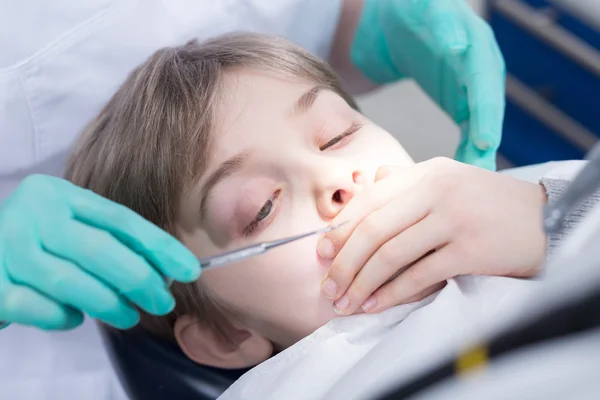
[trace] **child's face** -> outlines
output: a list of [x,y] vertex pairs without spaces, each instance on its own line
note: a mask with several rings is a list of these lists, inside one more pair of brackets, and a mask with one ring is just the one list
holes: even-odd
[[[322,89],[314,96],[306,94],[316,85],[308,83],[282,79],[267,73],[246,69],[229,75],[222,91],[226,93],[219,107],[215,132],[206,170],[200,181],[183,199],[178,232],[184,243],[200,258],[253,243],[285,237],[324,227],[342,210],[355,194],[371,185],[378,167],[385,165],[405,165],[413,163],[400,144],[388,133],[351,108],[338,94]],[[281,348],[287,347],[336,316],[331,302],[321,295],[320,285],[329,265],[316,254],[317,237],[310,237],[237,264],[205,272],[202,277],[203,283],[212,289],[221,303],[242,316],[244,327],[262,336]],[[331,141],[345,131],[349,134],[336,143]]]

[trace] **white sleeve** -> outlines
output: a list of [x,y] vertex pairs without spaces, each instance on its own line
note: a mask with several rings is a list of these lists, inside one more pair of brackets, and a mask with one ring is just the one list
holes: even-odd
[[244,12],[237,12],[243,19],[239,24],[243,29],[272,34],[284,37],[310,51],[314,54],[324,59],[328,59],[339,19],[343,0],[252,0],[236,1],[236,7],[245,7]]
[[284,37],[322,58],[328,58],[339,17],[342,0],[99,0],[46,2],[42,0],[29,0],[25,2],[9,2],[10,6],[0,12],[0,201],[9,194],[26,175],[36,172],[60,176],[73,143],[86,124],[96,115],[132,69],[161,47],[182,44],[193,38],[201,40],[231,31],[253,31]]

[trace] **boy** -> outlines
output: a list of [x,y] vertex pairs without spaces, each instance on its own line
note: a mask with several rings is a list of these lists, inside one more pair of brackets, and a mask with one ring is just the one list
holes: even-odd
[[[201,44],[193,42],[181,47],[162,49],[134,71],[82,136],[68,166],[67,179],[130,208],[178,238],[198,257],[209,256],[258,241],[269,240],[322,227],[332,220],[356,197],[369,191],[382,164],[409,167],[414,163],[394,138],[363,116],[327,65],[284,40],[257,35],[237,34],[217,38]],[[166,317],[143,316],[141,326],[155,334],[176,341],[187,356],[198,363],[223,368],[239,368],[257,365],[314,331],[336,316],[332,302],[321,294],[321,282],[330,264],[316,253],[317,238],[307,239],[235,265],[204,273],[198,283],[173,285],[176,308]],[[539,210],[545,199],[538,185],[519,183],[516,190],[524,192],[530,209]],[[546,248],[541,231],[535,248],[527,248],[529,265],[541,262]],[[536,227],[540,217],[534,211],[531,223]],[[439,288],[435,285],[420,298]],[[435,166],[444,169],[447,163]]]

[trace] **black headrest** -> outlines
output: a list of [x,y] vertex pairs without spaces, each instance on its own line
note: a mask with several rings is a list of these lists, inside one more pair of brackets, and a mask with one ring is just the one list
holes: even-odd
[[226,370],[199,365],[187,358],[181,350],[173,343],[155,338],[141,329],[122,331],[100,326],[101,332],[113,366],[125,391],[132,400],[166,400],[175,399],[214,400],[219,396],[248,369],[236,370]]

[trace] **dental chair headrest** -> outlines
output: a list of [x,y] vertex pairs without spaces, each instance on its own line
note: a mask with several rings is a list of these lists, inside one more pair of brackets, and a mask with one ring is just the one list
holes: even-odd
[[214,400],[219,396],[248,369],[238,370],[225,370],[199,365],[188,359],[175,344],[155,338],[140,329],[136,329],[129,331],[120,331],[102,326],[100,329],[113,366],[125,391],[132,400],[168,400],[175,399]]

